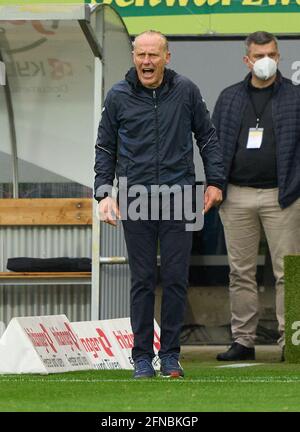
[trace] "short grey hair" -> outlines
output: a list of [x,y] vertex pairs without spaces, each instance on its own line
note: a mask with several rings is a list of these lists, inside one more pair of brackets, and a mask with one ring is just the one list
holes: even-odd
[[253,43],[259,45],[264,45],[269,43],[273,41],[275,42],[276,48],[278,48],[278,41],[276,37],[272,34],[264,31],[256,31],[256,32],[249,34],[247,38],[245,40],[245,45],[246,55],[248,55],[250,46]]
[[156,35],[160,36],[163,41],[164,45],[165,52],[169,50],[169,46],[168,41],[165,35],[159,31],[153,30],[147,30],[135,36],[134,40],[132,43],[133,50],[135,48],[135,44],[137,39],[141,36],[146,34],[149,35]]

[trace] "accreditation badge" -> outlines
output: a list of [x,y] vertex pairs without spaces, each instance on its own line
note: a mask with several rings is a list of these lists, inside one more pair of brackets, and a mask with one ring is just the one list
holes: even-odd
[[263,128],[250,128],[249,131],[248,139],[247,144],[247,149],[258,149],[261,147],[263,136]]

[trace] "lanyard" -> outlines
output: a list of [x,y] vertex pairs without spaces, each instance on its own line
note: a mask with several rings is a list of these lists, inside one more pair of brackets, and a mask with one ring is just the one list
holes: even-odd
[[267,99],[265,103],[260,111],[261,112],[258,112],[254,103],[251,92],[250,93],[250,99],[256,118],[256,129],[258,128],[260,120],[269,102],[272,98],[273,94],[273,89],[269,96]]

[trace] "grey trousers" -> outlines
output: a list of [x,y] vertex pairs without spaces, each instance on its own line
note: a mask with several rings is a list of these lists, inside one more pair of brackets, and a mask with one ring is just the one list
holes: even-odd
[[234,341],[248,347],[253,347],[255,342],[256,330],[258,322],[258,295],[256,277],[258,251],[262,227],[264,230],[271,256],[273,271],[276,281],[276,314],[278,322],[278,328],[280,335],[278,342],[281,347],[285,345],[284,334],[284,270],[283,256],[300,253],[300,198],[286,209],[281,209],[278,203],[278,188],[266,189],[261,189],[246,187],[241,187],[229,184],[226,199],[220,208],[220,215],[224,228],[230,271],[230,284],[229,288],[231,311],[231,328]]

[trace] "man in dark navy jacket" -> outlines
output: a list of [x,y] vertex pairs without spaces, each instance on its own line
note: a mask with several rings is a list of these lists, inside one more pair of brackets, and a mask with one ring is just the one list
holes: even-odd
[[[147,217],[137,218],[130,215],[124,217],[121,204],[111,197],[110,190],[116,173],[120,181],[125,178],[127,190],[143,187],[151,198],[153,188],[164,186],[171,187],[178,186],[179,190],[195,186],[192,133],[195,138],[203,159],[207,185],[204,200],[204,212],[221,202],[224,175],[221,152],[214,127],[211,122],[206,106],[196,85],[188,79],[165,67],[170,59],[167,39],[160,32],[146,31],[135,38],[133,46],[133,59],[135,67],[128,72],[124,80],[116,83],[108,93],[105,101],[96,144],[95,181],[95,197],[99,202],[99,214],[103,221],[115,225],[117,217],[122,219],[130,266],[132,283],[131,294],[131,322],[134,335],[134,346],[132,352],[134,363],[134,378],[147,378],[155,376],[152,360],[154,356],[153,348],[154,294],[156,283],[157,249],[159,243],[161,260],[160,267],[160,278],[163,290],[161,313],[161,344],[159,355],[161,362],[161,374],[166,377],[183,377],[183,371],[178,361],[180,350],[179,337],[184,318],[189,262],[192,243],[192,231],[187,231],[185,218],[178,219],[175,215],[178,209],[174,196],[170,201],[170,218],[162,217],[162,196],[158,201],[158,217],[152,217],[153,208],[148,211]],[[132,202],[132,197],[128,196],[129,206]]]
[[246,41],[246,54],[243,60],[250,70],[245,80],[225,89],[218,98],[214,112],[213,119],[222,148],[227,183],[226,198],[220,208],[220,215],[224,228],[230,268],[231,325],[233,338],[233,343],[228,351],[218,354],[217,359],[231,361],[238,360],[255,359],[255,338],[258,319],[258,298],[256,278],[257,258],[262,226],[270,251],[274,275],[276,279],[276,308],[280,337],[278,342],[282,350],[282,360],[284,360],[284,281],[283,256],[300,252],[300,88],[281,75],[277,68],[280,56],[276,38],[270,33],[259,31],[249,35]]

